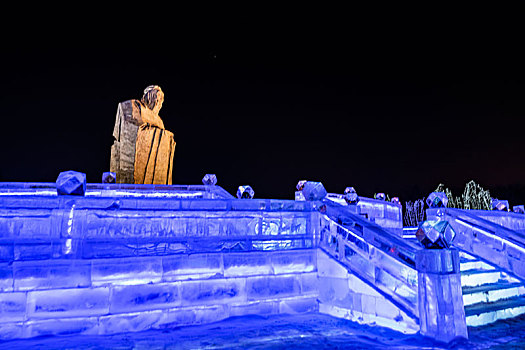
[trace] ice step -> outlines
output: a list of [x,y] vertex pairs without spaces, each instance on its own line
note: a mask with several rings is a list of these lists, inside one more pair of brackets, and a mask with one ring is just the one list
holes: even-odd
[[505,299],[521,296],[525,294],[525,284],[518,282],[504,282],[489,284],[473,287],[462,287],[463,295],[463,300],[465,307],[479,303],[490,303]]
[[499,269],[490,270],[486,270],[472,269],[474,270],[461,271],[461,281],[462,287],[475,287],[484,285],[489,284],[494,284],[500,282],[507,282],[511,283],[520,281],[509,276],[504,272]]
[[473,260],[478,261],[479,259],[469,254],[464,251],[460,251],[459,253],[460,255],[460,259],[467,260]]
[[463,273],[463,271],[476,270],[481,270],[486,271],[493,270],[497,269],[495,267],[480,260],[469,260],[465,258],[461,257],[460,260],[460,269]]
[[469,326],[482,326],[496,321],[501,319],[512,318],[525,313],[525,295],[490,303],[478,303],[465,307],[465,312],[467,324]]

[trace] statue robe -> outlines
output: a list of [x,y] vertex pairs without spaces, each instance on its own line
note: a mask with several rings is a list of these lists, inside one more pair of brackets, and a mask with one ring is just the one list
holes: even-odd
[[176,144],[172,133],[164,129],[164,125],[159,116],[136,100],[131,100],[119,103],[113,134],[115,140],[111,150],[111,160],[110,171],[115,172],[117,183],[154,184],[172,184],[173,158]]

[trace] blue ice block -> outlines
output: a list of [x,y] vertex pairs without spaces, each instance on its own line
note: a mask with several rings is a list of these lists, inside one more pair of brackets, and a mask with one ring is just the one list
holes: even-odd
[[137,257],[133,258],[92,259],[92,274],[91,272],[92,284],[95,286],[109,284],[143,284],[160,282],[162,278],[162,264],[161,257]]
[[496,198],[493,198],[492,201],[492,208],[493,210],[504,211],[509,211],[509,204],[507,200],[500,200]]
[[116,173],[114,172],[104,172],[102,175],[102,181],[100,181],[104,184],[115,184],[116,182]]
[[110,313],[119,313],[134,312],[146,310],[165,309],[175,307],[180,305],[180,283],[174,282],[169,283],[137,285],[118,286],[114,286],[112,290],[112,294],[110,298]]
[[283,297],[295,295],[300,293],[300,281],[298,277],[294,275],[280,275],[276,276],[271,276],[249,277],[246,281],[246,291],[248,300],[258,300],[268,298]]
[[196,308],[194,312],[195,312],[195,324],[206,324],[216,322],[225,319],[229,317],[229,311],[227,305],[216,305],[202,308]]
[[319,303],[316,297],[312,297],[308,298],[302,297],[297,297],[295,298],[291,298],[280,301],[279,306],[279,313],[284,314],[292,314],[312,312],[317,312],[319,308]]
[[61,259],[55,260],[17,261],[13,262],[14,286],[15,291],[23,291],[62,288],[87,287],[91,286],[91,262],[84,260]]
[[238,190],[237,191],[237,198],[242,199],[252,199],[254,196],[254,191],[251,186],[247,185],[243,185],[245,186],[239,186]]
[[255,315],[266,315],[275,314],[279,313],[279,301],[273,300],[264,300],[262,301],[255,301],[249,302],[230,305],[230,316]]
[[273,272],[272,267],[269,262],[269,257],[267,252],[247,252],[245,253],[228,253],[223,255],[224,267],[224,274],[226,277],[241,276],[264,275],[272,274]]
[[109,313],[109,305],[110,287],[99,287],[97,288],[86,288],[60,289],[36,291],[28,292],[27,299],[27,313],[30,318],[50,318],[84,316],[89,316],[105,314]]
[[321,182],[317,182],[307,181],[302,190],[304,198],[308,201],[317,201],[321,200],[327,196],[327,192],[322,183]]
[[68,317],[66,318],[58,318],[42,320],[33,320],[26,323],[25,328],[25,337],[34,337],[54,335],[68,335],[72,334],[97,335],[99,332],[99,323],[97,317]]
[[76,195],[83,196],[86,191],[86,174],[74,171],[66,171],[60,173],[56,181],[56,186],[58,195]]
[[222,259],[222,253],[203,253],[201,254],[181,254],[166,256],[162,258],[162,277],[163,281],[171,281],[191,279],[204,279],[216,276],[223,276]]
[[26,312],[27,294],[15,292],[16,293],[0,293],[0,328],[3,327],[2,323],[11,322],[25,321],[26,316]]
[[318,293],[319,287],[319,283],[317,275],[317,272],[313,272],[309,273],[304,273],[300,274],[300,284],[301,290],[300,295],[304,296],[311,295],[317,295]]
[[190,281],[184,282],[181,288],[182,306],[201,305],[210,305],[232,303],[246,300],[246,297],[244,283],[244,279],[229,278],[231,279],[217,279]]
[[207,174],[203,177],[202,181],[204,185],[213,186],[215,186],[217,183],[217,178],[215,174]]
[[13,272],[13,268],[12,264],[6,263],[0,263],[0,292],[9,292],[13,291],[14,285]]
[[158,324],[158,328],[171,328],[189,325],[195,324],[195,319],[196,315],[193,307],[189,307],[187,308],[172,308],[167,310],[163,310],[162,316]]
[[317,270],[316,261],[316,255],[314,250],[292,250],[284,252],[275,252],[270,255],[269,258],[275,274],[298,273],[303,273],[315,271]]
[[426,202],[429,208],[443,208],[447,207],[448,202],[448,198],[445,193],[446,192],[433,192],[427,197]]
[[155,310],[153,311],[146,311],[131,313],[119,314],[103,316],[99,317],[99,326],[101,334],[111,334],[127,332],[138,332],[153,328],[156,328],[166,312],[162,310]]

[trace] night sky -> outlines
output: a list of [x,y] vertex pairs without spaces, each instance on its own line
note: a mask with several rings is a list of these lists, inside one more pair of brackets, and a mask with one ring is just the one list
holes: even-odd
[[130,99],[140,99],[144,88],[151,84],[160,85],[166,96],[160,115],[167,129],[174,133],[176,142],[173,179],[174,184],[200,184],[205,173],[216,173],[219,185],[234,194],[238,185],[250,184],[258,198],[293,198],[296,182],[303,179],[323,182],[328,191],[342,193],[346,186],[354,186],[359,195],[370,197],[376,192],[384,192],[405,201],[425,196],[443,182],[458,196],[466,183],[472,178],[496,197],[509,200],[511,205],[525,204],[525,152],[524,123],[525,77],[522,57],[485,37],[474,40],[468,36],[451,41],[434,37],[403,39],[383,35],[379,39],[351,37],[312,41],[291,35],[275,40],[242,39],[227,42],[219,40],[164,41],[153,49],[137,44],[35,45],[2,47],[1,94],[0,181],[54,182],[60,171],[71,170],[86,172],[88,182],[99,182],[103,171],[109,171],[112,132],[118,103]]

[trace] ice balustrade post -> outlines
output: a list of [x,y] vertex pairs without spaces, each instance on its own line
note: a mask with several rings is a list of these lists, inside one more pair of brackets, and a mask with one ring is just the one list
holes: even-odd
[[450,249],[422,249],[416,253],[416,266],[418,273],[418,289],[419,295],[418,302],[420,326],[420,331],[422,335],[430,337],[440,341],[447,342],[459,337],[468,338],[467,327],[462,295],[459,252],[456,248]]

